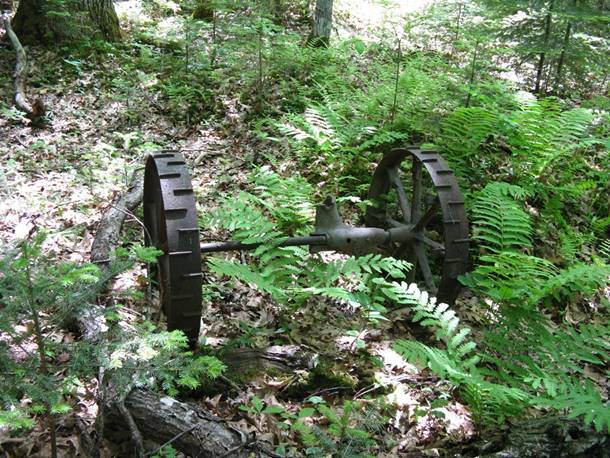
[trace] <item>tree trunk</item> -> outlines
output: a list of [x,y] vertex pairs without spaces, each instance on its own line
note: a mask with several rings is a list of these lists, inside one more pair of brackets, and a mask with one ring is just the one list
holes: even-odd
[[85,0],[85,4],[86,6],[92,21],[99,27],[99,29],[107,40],[116,42],[122,40],[123,34],[120,28],[119,21],[112,0]]
[[551,28],[552,16],[555,0],[551,0],[549,6],[547,14],[545,20],[545,31],[543,41],[543,48],[540,54],[537,70],[534,92],[536,93],[540,93],[541,83],[543,71],[545,63],[546,55],[546,49],[548,45],[550,34]]
[[[54,42],[63,38],[72,38],[82,32],[78,27],[77,22],[72,20],[69,16],[64,18],[60,16],[58,20],[54,20],[47,10],[52,6],[45,0],[21,0],[13,21],[13,28],[22,42],[26,44],[37,43]],[[109,41],[120,41],[123,36],[112,0],[83,0],[78,4],[77,9],[88,11],[91,20],[102,33],[105,39]],[[58,9],[60,13],[73,13],[66,7],[62,8],[61,4],[53,4],[52,9]],[[73,32],[67,33],[66,28]]]
[[307,44],[318,47],[328,47],[330,42],[330,38],[332,26],[332,18],[333,0],[317,0],[316,3],[315,13],[313,29],[307,41]]
[[48,19],[44,11],[46,4],[46,0],[21,0],[16,13],[13,19],[12,24],[14,30],[22,43],[27,44],[39,42],[43,42],[48,28]]
[[214,18],[214,11],[213,4],[208,0],[199,0],[194,10],[192,15],[193,19],[208,21],[212,21]]
[[[561,83],[562,76],[562,72],[565,60],[566,53],[569,46],[569,42],[573,27],[572,20],[568,19],[563,41],[562,48],[558,63],[555,84],[556,88],[556,92],[559,93],[560,89],[559,87]],[[576,8],[577,6],[578,0],[573,0],[573,7]]]
[[559,92],[559,86],[561,82],[562,74],[566,52],[567,48],[568,48],[571,31],[572,23],[568,22],[565,32],[563,44],[557,68],[556,79],[555,81],[556,91]]

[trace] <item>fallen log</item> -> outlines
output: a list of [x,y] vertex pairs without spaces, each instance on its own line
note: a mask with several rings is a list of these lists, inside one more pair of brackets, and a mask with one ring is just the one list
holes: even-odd
[[[117,443],[123,443],[131,440],[135,444],[141,444],[143,440],[133,441],[134,430],[144,438],[159,444],[159,448],[171,444],[173,448],[189,456],[210,457],[229,456],[233,457],[248,456],[249,452],[256,451],[270,456],[274,456],[245,432],[233,427],[227,422],[209,413],[196,404],[187,402],[182,402],[168,396],[141,389],[133,389],[121,403],[109,402],[104,405],[103,413],[104,435]],[[242,374],[246,371],[271,369],[285,371],[311,368],[316,355],[296,345],[288,345],[257,349],[229,349],[218,357],[229,367],[227,379],[230,383],[231,372]],[[127,409],[128,415],[120,409]]]
[[96,264],[103,266],[107,266],[111,260],[111,252],[117,247],[120,237],[122,227],[127,216],[138,207],[142,200],[143,196],[143,170],[140,169],[133,172],[126,192],[116,195],[111,204],[108,206],[96,228],[96,234],[91,249],[91,261]]
[[[92,243],[90,259],[92,263],[96,264],[104,270],[104,275],[108,283],[112,282],[112,274],[105,269],[110,265],[112,251],[116,248],[120,239],[121,230],[125,220],[138,206],[141,202],[143,197],[143,174],[142,170],[135,170],[132,175],[126,191],[115,196],[112,202],[104,212],[96,228],[96,234]],[[108,329],[104,316],[104,307],[97,304],[84,310],[76,319],[77,325],[84,340],[98,344],[103,339],[103,335]]]
[[[160,445],[171,445],[175,449],[189,456],[210,457],[220,457],[225,456],[238,457],[248,457],[249,449],[255,446],[248,434],[230,426],[221,419],[210,414],[197,405],[181,402],[175,399],[140,389],[135,389],[125,398],[124,405],[129,411],[138,429],[144,437],[150,438]],[[129,431],[123,416],[114,405],[106,406],[105,413],[106,433],[116,440],[130,440]]]
[[279,346],[273,346],[262,349],[244,348],[228,349],[224,351],[218,356],[227,367],[229,372],[243,373],[249,370],[262,370],[271,369],[288,372],[313,368],[318,354],[309,351],[298,345],[283,345]]
[[591,458],[596,457],[603,458],[610,457],[610,435],[605,431],[597,432],[592,427],[584,425],[581,419],[571,419],[564,417],[553,416],[526,420],[509,426],[503,431],[482,438],[466,446],[462,445],[446,450],[441,456],[448,456],[499,458],[533,458],[542,457],[565,458]]
[[44,102],[40,98],[36,100],[31,104],[28,100],[25,89],[26,84],[27,70],[28,66],[26,53],[17,36],[11,26],[10,19],[6,17],[3,20],[6,33],[16,53],[16,63],[13,75],[14,81],[14,103],[17,109],[25,113],[28,118],[35,121],[45,115],[45,107]]

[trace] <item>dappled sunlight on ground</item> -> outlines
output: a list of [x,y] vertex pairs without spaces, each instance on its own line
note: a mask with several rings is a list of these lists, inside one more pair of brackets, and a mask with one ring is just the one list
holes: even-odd
[[334,15],[336,19],[335,31],[343,38],[353,35],[353,29],[357,29],[359,38],[371,37],[378,34],[380,30],[387,30],[390,35],[401,36],[405,23],[404,18],[405,14],[421,12],[434,1],[430,0],[391,0],[387,1],[369,0],[337,0],[334,6]]

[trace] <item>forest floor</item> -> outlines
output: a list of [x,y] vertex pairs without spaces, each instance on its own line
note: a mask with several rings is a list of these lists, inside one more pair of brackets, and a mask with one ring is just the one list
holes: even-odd
[[[34,125],[10,107],[13,52],[6,42],[0,42],[0,88],[3,94],[0,122],[0,239],[7,248],[39,231],[49,232],[43,249],[65,260],[80,263],[89,261],[91,245],[102,212],[117,193],[123,192],[134,169],[141,168],[148,153],[164,147],[182,150],[189,164],[202,216],[221,204],[220,196],[230,196],[247,187],[247,177],[254,163],[262,164],[256,152],[262,149],[286,160],[279,167],[294,168],[283,144],[265,141],[253,134],[247,120],[250,109],[228,91],[217,96],[219,115],[191,123],[173,119],[174,108],[150,86],[145,69],[137,69],[142,75],[140,86],[132,87],[121,80],[129,54],[138,50],[138,41],[129,41],[117,55],[96,56],[93,52],[89,62],[59,49],[28,48],[32,92],[44,98],[48,112],[46,124]],[[373,456],[438,456],[445,447],[470,440],[477,432],[470,413],[453,392],[451,386],[429,372],[408,364],[390,348],[394,337],[415,333],[399,315],[391,322],[370,329],[347,308],[323,301],[289,316],[267,296],[240,283],[234,290],[220,283],[217,297],[209,301],[202,332],[212,347],[239,340],[252,347],[268,346],[281,331],[282,321],[291,320],[296,324],[282,340],[315,351],[327,362],[329,375],[317,386],[304,386],[299,390],[289,390],[303,374],[257,374],[241,383],[238,390],[186,398],[275,446],[282,443],[295,447],[293,439],[272,415],[256,415],[239,407],[248,406],[255,395],[267,406],[281,406],[286,412],[297,412],[321,395],[329,405],[340,407],[345,399],[362,399],[379,388],[378,381],[384,380],[387,406],[376,407],[363,423],[378,424],[380,430],[371,434],[384,439],[384,451],[370,449]],[[48,435],[39,427],[19,443],[5,431],[0,430],[0,448],[11,439],[14,456],[48,456]],[[79,447],[73,422],[66,418],[60,429],[60,456],[78,456]],[[123,244],[143,243],[139,224],[131,217],[125,227]],[[91,425],[97,411],[88,398],[78,400],[75,414]],[[118,289],[139,288],[138,279],[143,269],[136,269],[120,277]],[[129,444],[107,443],[102,456],[128,456]],[[136,298],[124,304],[139,315],[147,306]],[[204,233],[204,237],[215,239],[225,234]],[[362,329],[358,336],[344,332],[349,329]],[[461,308],[467,312],[469,299],[463,299]],[[447,401],[437,407],[433,402],[440,398]],[[372,362],[373,355],[381,362],[381,367]],[[72,337],[67,330],[59,339]],[[359,20],[357,15],[344,20]]]

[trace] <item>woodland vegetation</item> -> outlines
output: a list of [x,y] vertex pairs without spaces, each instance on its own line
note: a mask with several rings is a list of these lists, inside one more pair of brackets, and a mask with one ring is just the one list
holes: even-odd
[[[610,3],[606,0],[251,0],[0,0],[0,391],[0,456],[171,457],[287,456],[382,457],[405,456],[610,457]],[[468,272],[460,276],[461,292],[454,304],[437,303],[433,283],[441,256],[431,254],[426,262],[415,249],[354,256],[278,245],[286,236],[307,236],[314,231],[315,205],[334,195],[345,222],[362,227],[372,204],[368,188],[382,156],[405,144],[440,153],[459,182],[470,227]],[[203,255],[203,313],[198,341],[194,347],[180,330],[167,330],[153,271],[163,252],[146,245],[143,233],[142,174],[147,155],[170,150],[182,152],[191,171],[202,242],[232,240],[261,245],[256,249]],[[384,204],[407,217],[399,186]],[[433,229],[427,247],[445,249]],[[416,177],[415,161],[401,172]]]

